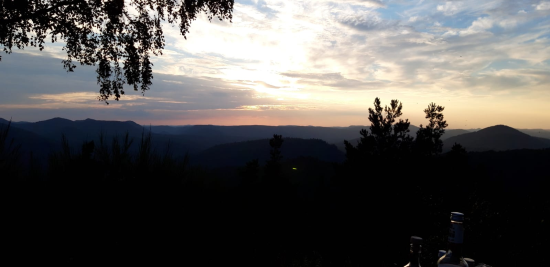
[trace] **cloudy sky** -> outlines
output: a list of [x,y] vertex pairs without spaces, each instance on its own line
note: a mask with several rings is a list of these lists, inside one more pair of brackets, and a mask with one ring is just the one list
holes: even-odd
[[142,124],[167,125],[202,124],[233,125],[306,125],[331,126],[368,125],[368,110],[377,96],[387,105],[392,98],[403,101],[405,118],[409,118],[415,126],[424,123],[423,110],[431,102],[445,106],[445,116],[451,128],[481,128],[499,124],[520,128],[550,128],[550,0],[441,1],[419,0],[309,0],[299,1],[277,0],[236,0],[233,23],[207,20],[204,16],[192,24],[187,40],[180,36],[177,28],[165,27],[167,45],[164,55],[154,58],[154,77],[152,89],[143,95],[130,89],[120,102],[111,101],[109,106],[96,100],[99,88],[95,81],[95,68],[79,66],[73,74],[63,71],[61,45],[51,45],[41,52],[31,49],[15,50],[13,54],[3,56],[0,65],[0,117],[21,121],[36,121],[57,117],[72,119],[132,120]]

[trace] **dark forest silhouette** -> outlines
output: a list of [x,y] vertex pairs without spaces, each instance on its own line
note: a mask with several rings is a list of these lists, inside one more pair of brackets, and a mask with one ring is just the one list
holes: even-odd
[[[284,158],[284,152],[295,141],[276,134],[265,142],[270,148],[263,161],[253,157],[244,165],[212,168],[191,164],[192,157],[176,157],[170,149],[156,150],[152,132],[143,130],[137,140],[128,135],[108,138],[104,136],[83,142],[76,148],[62,135],[61,148],[49,155],[47,166],[37,165],[32,153],[24,153],[17,144],[17,136],[9,139],[10,123],[0,133],[0,172],[7,191],[7,215],[10,249],[8,255],[23,265],[32,263],[83,264],[186,264],[192,266],[208,266],[237,263],[242,266],[397,266],[407,264],[410,235],[424,237],[422,266],[435,266],[437,251],[446,248],[449,211],[460,211],[466,214],[465,256],[497,266],[516,266],[543,265],[545,258],[532,255],[544,255],[549,238],[550,200],[547,183],[550,175],[546,170],[550,157],[550,150],[516,150],[500,152],[467,152],[465,147],[455,144],[449,152],[443,153],[441,137],[447,126],[441,105],[431,104],[424,111],[429,123],[419,128],[413,136],[409,135],[409,121],[401,119],[403,106],[395,99],[385,108],[377,97],[369,113],[370,129],[358,132],[358,144],[346,141],[345,161],[330,162],[314,157]],[[218,153],[240,154],[228,145],[226,150],[220,148]]]

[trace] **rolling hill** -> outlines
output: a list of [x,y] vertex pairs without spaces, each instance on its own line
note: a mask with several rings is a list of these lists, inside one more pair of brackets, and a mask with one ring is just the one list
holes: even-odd
[[520,131],[527,134],[532,136],[537,137],[543,138],[550,139],[550,130],[538,129],[517,129]]
[[308,139],[311,138],[324,140],[329,143],[344,142],[342,140],[356,138],[359,136],[359,131],[367,126],[354,126],[337,128],[333,127],[298,126],[265,126],[257,125],[235,126],[198,125],[190,127],[184,127],[182,130],[182,134],[190,135],[213,136],[227,136],[235,138],[239,138],[243,141],[270,138],[275,134],[283,135],[283,137],[300,138]]
[[[20,147],[20,155],[23,162],[26,163],[30,160],[30,152],[32,151],[34,160],[35,158],[41,165],[45,164],[47,158],[50,153],[54,148],[54,142],[42,136],[26,130],[18,128],[16,124],[11,124],[7,137],[7,142],[10,143],[13,139],[14,143],[13,144]],[[7,125],[7,121],[3,120],[5,121],[0,121],[0,130],[4,130]]]
[[531,136],[513,128],[503,125],[495,125],[475,132],[458,135],[444,140],[444,151],[448,151],[454,143],[458,143],[465,147],[467,151],[488,151],[492,150],[497,151],[501,151],[519,149],[541,149],[550,147],[550,140],[548,139]]
[[[83,141],[98,140],[100,133],[103,133],[109,144],[114,136],[122,137],[127,132],[134,141],[133,150],[137,149],[137,144],[143,133],[147,133],[151,129],[153,142],[158,152],[164,152],[168,143],[174,156],[180,157],[188,153],[192,155],[199,155],[204,151],[219,145],[258,140],[267,140],[275,134],[279,134],[286,138],[309,139],[318,139],[335,146],[341,152],[345,152],[343,141],[348,140],[354,145],[360,137],[359,130],[369,128],[365,126],[335,127],[295,126],[263,126],[259,125],[239,126],[198,125],[192,126],[143,126],[131,121],[104,121],[89,119],[73,121],[61,118],[55,118],[37,122],[12,122],[12,128],[14,132],[18,129],[26,132],[13,135],[18,143],[25,144],[33,144],[24,147],[35,147],[40,154],[47,155],[46,149],[59,149],[61,136],[65,135],[74,149],[78,149]],[[449,129],[443,136],[444,144],[444,151],[448,151],[455,142],[462,144],[469,151],[507,150],[516,149],[534,149],[550,147],[550,140],[540,137],[550,137],[550,130],[531,129],[517,130],[507,126],[499,125],[473,132],[459,129]],[[410,134],[414,137],[418,127],[410,125]],[[0,124],[8,124],[7,120],[0,118]]]
[[471,131],[460,129],[447,129],[444,134],[441,138],[443,140],[456,136],[464,134],[470,133]]
[[[31,147],[41,154],[48,154],[61,148],[61,141],[63,134],[67,139],[69,144],[73,150],[78,151],[84,141],[95,141],[98,145],[100,133],[104,135],[107,145],[112,143],[113,137],[117,136],[121,139],[127,132],[134,142],[130,150],[134,153],[137,149],[142,133],[148,134],[148,129],[130,121],[125,122],[113,121],[102,121],[89,119],[77,121],[73,121],[60,118],[53,119],[31,123],[19,123],[15,122],[11,124],[10,135],[13,136],[16,143],[21,144],[25,147]],[[215,145],[228,142],[234,142],[234,139],[226,138],[214,138],[203,136],[170,135],[162,134],[152,134],[153,145],[158,152],[164,152],[168,142],[174,156],[179,157],[189,153],[193,154]],[[5,125],[9,122],[1,119],[0,124]],[[43,143],[48,145],[39,145]],[[37,143],[38,139],[42,140]],[[22,132],[26,134],[18,134]]]
[[37,134],[44,135],[56,138],[62,134],[69,136],[78,135],[83,135],[92,138],[97,136],[102,133],[108,136],[118,134],[123,134],[127,132],[134,135],[141,134],[144,128],[132,121],[104,121],[89,119],[72,121],[67,119],[59,118],[54,118],[47,120],[33,123],[17,124],[14,126]]

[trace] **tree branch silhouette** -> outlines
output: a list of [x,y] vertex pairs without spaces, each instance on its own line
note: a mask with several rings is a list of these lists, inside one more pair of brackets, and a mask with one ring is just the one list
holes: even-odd
[[[153,80],[151,54],[156,56],[161,55],[165,45],[165,38],[161,23],[178,24],[181,34],[185,39],[191,24],[200,12],[206,12],[210,21],[214,16],[221,20],[232,20],[233,0],[76,0],[0,0],[0,44],[5,52],[10,54],[14,48],[37,47],[42,51],[47,38],[53,43],[61,40],[65,42],[63,49],[68,55],[62,62],[64,67],[70,73],[77,67],[72,61],[76,61],[83,65],[96,66],[97,82],[100,88],[98,99],[108,104],[108,100],[113,97],[117,101],[125,94],[124,85],[131,85],[136,92],[139,88],[143,95],[151,86]],[[138,15],[129,13],[130,7],[134,8]]]

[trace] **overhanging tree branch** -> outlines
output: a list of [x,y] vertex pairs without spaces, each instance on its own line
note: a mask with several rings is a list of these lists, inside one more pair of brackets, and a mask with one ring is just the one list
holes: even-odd
[[83,0],[74,0],[70,1],[64,1],[60,2],[49,8],[39,10],[35,12],[30,14],[26,13],[22,16],[16,18],[8,19],[0,19],[0,24],[11,24],[20,22],[26,20],[32,20],[37,18],[48,13],[57,9],[64,6],[72,5],[76,3],[85,3],[85,1]]
[[[45,37],[51,37],[53,43],[60,39],[66,42],[63,48],[68,57],[63,61],[64,68],[72,72],[76,66],[71,62],[76,61],[84,65],[93,65],[97,67],[97,82],[100,87],[98,99],[105,102],[112,97],[117,101],[124,93],[124,85],[131,85],[136,92],[140,88],[143,94],[151,88],[153,76],[150,56],[162,54],[165,43],[161,22],[177,23],[184,38],[188,32],[191,22],[196,19],[199,13],[205,12],[210,20],[215,16],[222,20],[231,20],[234,0],[65,0],[61,1],[50,0],[0,0],[0,45],[6,53],[11,53],[13,46],[22,49],[29,46],[44,48]],[[131,4],[139,14],[130,16],[128,8]]]

